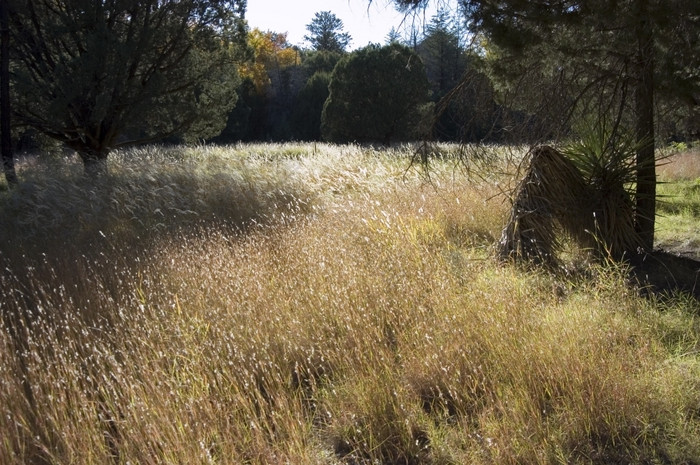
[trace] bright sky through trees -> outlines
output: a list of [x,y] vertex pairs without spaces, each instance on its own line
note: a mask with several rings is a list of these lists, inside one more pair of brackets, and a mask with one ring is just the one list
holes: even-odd
[[[415,18],[410,16],[404,20],[404,15],[395,10],[392,2],[385,0],[374,0],[368,9],[368,0],[308,0],[300,1],[278,0],[248,0],[247,5],[246,18],[251,28],[258,28],[264,31],[269,30],[281,33],[288,32],[288,40],[291,44],[307,47],[303,37],[307,34],[306,25],[310,23],[317,11],[330,11],[343,21],[344,30],[353,37],[348,49],[351,50],[362,47],[370,43],[385,44],[387,36],[392,27],[399,30],[403,27],[410,27]],[[418,28],[428,22],[435,13],[434,1],[430,3],[432,7],[415,19]],[[446,3],[456,3],[452,1]]]

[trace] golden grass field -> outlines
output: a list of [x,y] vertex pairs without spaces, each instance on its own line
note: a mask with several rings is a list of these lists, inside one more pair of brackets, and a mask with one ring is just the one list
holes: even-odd
[[[218,148],[140,148],[111,155],[108,175],[96,181],[82,177],[76,160],[20,161],[17,168],[23,182],[16,190],[0,192],[1,323],[0,332],[0,464],[699,464],[700,460],[700,303],[685,293],[644,296],[628,284],[624,267],[578,262],[573,250],[570,266],[558,273],[522,269],[497,263],[492,255],[509,207],[507,196],[522,153],[493,147],[468,164],[453,162],[457,147],[441,147],[448,156],[432,162],[429,183],[420,168],[410,166],[411,148],[380,151],[356,146],[255,144]],[[675,209],[681,200],[669,197],[657,240],[698,240],[697,204]],[[689,175],[698,165],[696,151],[686,168],[674,172],[671,164],[659,169],[669,196],[681,189],[696,189],[700,174]]]

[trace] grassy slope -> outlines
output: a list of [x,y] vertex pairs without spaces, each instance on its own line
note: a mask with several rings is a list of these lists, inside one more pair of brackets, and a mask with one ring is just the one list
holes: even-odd
[[498,266],[490,260],[490,248],[499,235],[506,208],[500,186],[510,184],[500,160],[470,179],[447,162],[435,164],[430,186],[407,167],[407,153],[380,153],[355,147],[258,145],[167,154],[154,150],[122,155],[146,159],[141,165],[115,157],[111,177],[95,185],[66,170],[20,167],[20,175],[31,180],[17,194],[3,198],[1,236],[3,329],[0,339],[0,463],[121,463],[700,463],[700,376],[698,303],[680,294],[662,301],[643,299],[626,286],[621,271],[597,269],[568,278]]

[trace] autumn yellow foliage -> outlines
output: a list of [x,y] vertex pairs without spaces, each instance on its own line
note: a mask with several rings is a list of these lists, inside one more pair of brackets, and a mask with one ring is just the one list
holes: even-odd
[[288,43],[286,33],[277,33],[269,31],[264,32],[256,28],[249,33],[248,40],[248,45],[252,49],[253,53],[252,59],[241,66],[240,73],[242,77],[251,79],[255,86],[256,90],[259,94],[264,94],[270,85],[270,72],[279,70],[299,64],[300,59],[297,50]]

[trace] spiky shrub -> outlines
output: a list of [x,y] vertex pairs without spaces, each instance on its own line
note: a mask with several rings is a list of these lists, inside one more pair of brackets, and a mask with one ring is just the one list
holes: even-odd
[[567,236],[599,258],[621,259],[640,248],[641,240],[635,229],[634,208],[629,188],[634,180],[636,144],[622,137],[613,137],[602,125],[581,131],[582,137],[564,146],[560,151],[548,146],[535,147],[530,153],[524,177],[518,185],[507,225],[503,231],[498,250],[501,259],[522,260],[554,266]]
[[614,133],[603,120],[601,123],[585,125],[578,130],[579,138],[568,143],[561,150],[563,154],[574,162],[581,173],[588,188],[588,196],[581,199],[582,207],[594,220],[594,228],[590,232],[595,238],[598,251],[618,260],[631,253],[635,253],[642,243],[641,239],[635,229],[635,214],[632,187],[636,179],[637,166],[636,154],[641,142],[635,142],[633,137],[626,131],[620,130]]
[[531,151],[526,173],[516,189],[516,194],[507,224],[502,233],[498,250],[500,258],[505,259],[532,261],[539,264],[554,265],[561,245],[561,237],[559,233],[562,227],[572,231],[579,239],[586,240],[585,236],[579,232],[587,230],[586,220],[587,216],[584,211],[579,210],[580,199],[588,195],[588,188],[580,172],[573,163],[550,146],[536,147]]

